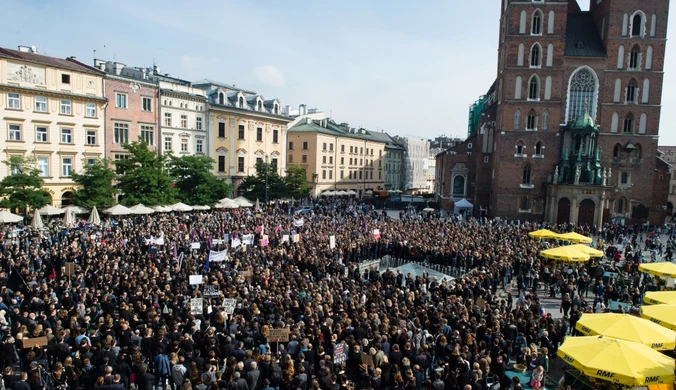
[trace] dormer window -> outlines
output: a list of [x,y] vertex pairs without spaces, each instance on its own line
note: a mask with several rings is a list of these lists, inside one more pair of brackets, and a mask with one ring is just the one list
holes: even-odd
[[238,100],[238,108],[244,108],[244,98],[240,96]]
[[225,98],[224,93],[220,92],[222,93],[219,93],[218,100],[218,104],[222,105],[226,104],[224,102]]
[[277,103],[274,104],[273,113],[275,114],[279,114],[279,107]]
[[576,44],[576,48],[579,49],[583,49],[584,45],[582,41],[578,41]]
[[263,105],[262,101],[259,100],[257,104],[257,111],[263,111]]

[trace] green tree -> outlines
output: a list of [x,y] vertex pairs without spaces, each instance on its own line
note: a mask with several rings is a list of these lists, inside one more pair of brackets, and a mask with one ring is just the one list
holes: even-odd
[[307,180],[307,176],[306,169],[298,165],[292,165],[286,167],[286,175],[284,178],[285,193],[284,198],[301,198],[309,195],[311,187]]
[[111,207],[114,203],[114,195],[118,192],[113,183],[116,175],[115,171],[111,166],[109,160],[105,159],[99,159],[93,164],[84,164],[84,168],[81,173],[76,173],[72,175],[73,181],[80,186],[72,198],[74,204],[90,208],[96,206],[100,208],[105,207]]
[[141,203],[147,206],[166,205],[175,202],[177,192],[173,185],[168,169],[168,155],[159,155],[153,151],[149,150],[146,141],[139,137],[139,141],[123,144],[124,149],[130,154],[126,158],[115,160],[118,176],[117,188],[123,195],[123,204],[130,205]]
[[179,199],[183,202],[192,205],[210,205],[227,196],[231,195],[233,190],[233,186],[215,176],[211,171],[214,165],[214,160],[206,156],[194,156],[187,155],[179,157],[171,156],[169,162],[169,170],[170,176],[174,179]]
[[43,184],[43,180],[40,176],[40,171],[36,166],[36,157],[10,156],[9,159],[3,162],[8,168],[11,174],[0,181],[0,207],[7,208],[11,210],[19,209],[21,212],[25,212],[28,207],[33,208],[40,208],[50,203],[51,199],[49,192],[42,188]]
[[[240,185],[240,188],[244,191],[244,196],[250,200],[254,201],[258,199],[262,202],[265,200],[266,164],[259,162],[256,165],[256,174],[245,178]],[[285,197],[286,191],[286,187],[283,178],[279,176],[276,169],[273,166],[267,165],[268,171],[267,184],[268,182],[268,198],[270,201]]]

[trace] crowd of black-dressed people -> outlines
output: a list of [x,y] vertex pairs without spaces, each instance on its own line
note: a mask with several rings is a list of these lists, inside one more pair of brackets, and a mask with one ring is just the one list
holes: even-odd
[[[571,303],[562,319],[556,320],[539,304],[542,295],[579,291],[575,277],[589,278],[591,287],[598,282],[595,269],[552,267],[537,255],[543,244],[525,234],[537,226],[493,220],[442,218],[403,211],[398,219],[357,201],[312,201],[312,212],[299,215],[291,204],[276,204],[264,209],[215,210],[109,218],[96,227],[81,221],[75,228],[63,229],[56,220],[41,231],[5,225],[1,242],[0,307],[2,386],[10,390],[74,389],[97,390],[158,389],[309,390],[369,389],[378,390],[451,389],[486,390],[498,382],[505,388],[521,389],[523,385],[506,379],[503,374],[515,362],[544,377],[558,346],[574,326],[569,317],[586,308]],[[358,268],[361,262],[384,257],[443,265],[462,275],[450,283],[426,274],[416,276]],[[597,233],[609,242],[617,242],[620,235],[641,237],[630,229],[614,226]],[[289,342],[268,337],[272,329],[288,329]],[[226,261],[208,262],[210,251],[227,251]],[[229,245],[249,234],[255,234],[254,245]],[[235,298],[237,303],[232,314],[226,314],[223,300]],[[203,297],[203,309],[198,315],[191,306],[191,299]],[[204,297],[204,286],[216,286],[219,297]],[[202,284],[189,284],[190,276],[202,274]],[[514,298],[510,292],[513,284],[520,291]]]

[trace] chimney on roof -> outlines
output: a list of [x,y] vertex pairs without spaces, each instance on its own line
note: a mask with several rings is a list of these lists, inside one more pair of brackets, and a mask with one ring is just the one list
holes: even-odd
[[304,104],[300,104],[299,107],[299,115],[302,116],[307,114],[306,105]]
[[119,76],[120,75],[122,70],[125,66],[125,65],[121,63],[115,62],[114,67],[115,74]]

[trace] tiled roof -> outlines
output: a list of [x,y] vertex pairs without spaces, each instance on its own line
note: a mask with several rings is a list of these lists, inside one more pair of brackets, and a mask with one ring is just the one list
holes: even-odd
[[247,94],[256,94],[255,92],[243,89],[236,86],[223,83],[208,79],[204,79],[193,82],[193,86],[197,86],[212,85],[235,91],[240,91]]
[[566,30],[566,44],[564,54],[566,56],[593,57],[606,57],[607,55],[603,42],[596,29],[591,12],[582,12],[577,14],[568,14]]
[[374,137],[371,132],[360,128],[358,131],[364,131],[364,133],[352,133],[345,128],[340,126],[331,120],[327,120],[326,128],[318,123],[319,121],[307,119],[309,120],[302,120],[292,127],[288,129],[288,133],[301,132],[313,133],[315,132],[332,136],[344,137],[360,139],[369,141],[386,143],[386,141]]
[[84,64],[78,61],[74,58],[63,59],[52,57],[30,52],[24,52],[17,50],[4,48],[0,48],[0,58],[14,59],[38,64],[48,66],[80,72],[99,75],[103,75],[105,73],[93,67]]
[[370,133],[371,136],[384,142],[386,142],[386,147],[389,148],[401,150],[405,150],[405,148],[397,143],[391,138],[389,134],[382,132],[374,132]]

